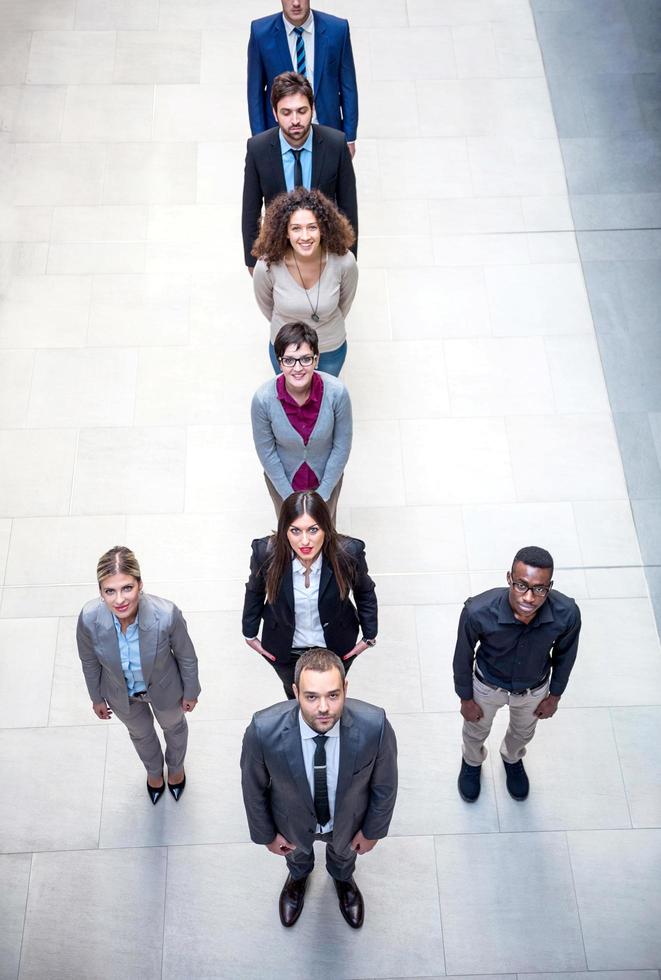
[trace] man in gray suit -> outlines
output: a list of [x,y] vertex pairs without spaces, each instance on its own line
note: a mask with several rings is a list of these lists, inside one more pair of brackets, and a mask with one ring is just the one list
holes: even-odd
[[285,858],[290,872],[280,895],[279,908],[281,923],[290,928],[302,912],[307,879],[314,866],[314,840],[326,842],[326,867],[334,882],[342,915],[352,928],[361,928],[364,918],[364,902],[353,875],[357,855],[367,853],[387,834],[397,793],[396,738],[382,708],[361,701],[345,698],[347,686],[342,661],[332,652],[317,647],[302,655],[297,662],[294,687],[297,703],[284,702],[256,712],[244,736],[241,760],[243,795],[252,841]]

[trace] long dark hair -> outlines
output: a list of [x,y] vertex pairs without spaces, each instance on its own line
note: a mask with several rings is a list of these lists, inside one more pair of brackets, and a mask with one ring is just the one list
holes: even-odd
[[269,551],[265,564],[267,600],[270,604],[275,602],[284,577],[291,564],[292,550],[287,535],[288,529],[295,520],[306,514],[311,518],[324,533],[324,542],[322,548],[323,557],[331,566],[342,601],[347,597],[353,582],[355,569],[353,560],[345,548],[343,536],[339,535],[334,527],[328,507],[321,496],[313,491],[294,493],[285,499],[280,510],[277,529],[269,543]]

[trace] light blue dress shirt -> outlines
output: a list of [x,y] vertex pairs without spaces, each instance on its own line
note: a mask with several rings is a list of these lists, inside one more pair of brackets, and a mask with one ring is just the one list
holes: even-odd
[[[281,130],[279,130],[279,136],[285,180],[287,191],[294,190],[294,174],[295,158],[292,152],[292,148],[283,135]],[[303,185],[309,190],[311,186],[312,168],[312,150],[313,132],[311,128],[309,134],[305,142],[301,147],[297,148],[303,151],[300,158],[302,171]]]
[[[326,732],[327,740],[325,744],[326,758],[326,772],[329,807],[331,817],[329,822],[323,826],[317,825],[316,833],[327,833],[333,830],[335,802],[339,768],[340,744],[340,719],[332,728]],[[299,724],[301,735],[303,755],[306,773],[312,796],[314,801],[314,758],[316,747],[314,740],[317,734],[305,721],[299,710]]]
[[113,614],[113,619],[118,638],[122,669],[126,680],[129,696],[146,689],[141,667],[138,618],[129,626],[123,634],[118,618]]

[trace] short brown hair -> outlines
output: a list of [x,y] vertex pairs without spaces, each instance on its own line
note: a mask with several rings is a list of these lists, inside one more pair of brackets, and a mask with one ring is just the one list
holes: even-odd
[[283,324],[278,331],[274,340],[274,351],[278,360],[283,356],[286,349],[290,344],[295,344],[297,350],[304,342],[309,345],[314,355],[318,356],[319,350],[318,336],[316,330],[312,327],[300,321]]
[[345,669],[341,659],[338,655],[327,649],[323,648],[314,648],[301,655],[297,661],[295,668],[294,683],[299,687],[300,676],[303,670],[307,669],[319,672],[325,672],[334,668],[338,669],[342,682],[345,678]]
[[299,187],[288,193],[279,194],[271,201],[266,210],[261,225],[259,235],[253,246],[252,253],[256,258],[264,258],[268,265],[282,261],[289,246],[288,225],[293,214],[299,210],[308,210],[313,214],[319,227],[321,246],[329,252],[338,255],[345,255],[355,241],[355,234],[352,226],[346,217],[328,197],[318,190]]
[[275,113],[280,100],[289,96],[300,94],[306,98],[312,110],[314,103],[314,97],[312,87],[306,77],[294,71],[289,71],[280,74],[273,79],[270,98],[272,108]]

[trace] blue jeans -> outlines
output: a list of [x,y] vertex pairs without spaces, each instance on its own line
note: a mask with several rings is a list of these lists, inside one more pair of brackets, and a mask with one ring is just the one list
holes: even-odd
[[[332,351],[322,353],[319,355],[318,370],[332,375],[338,377],[345,361],[347,353],[347,343],[346,339],[340,347]],[[281,373],[280,365],[275,355],[273,344],[269,344],[269,354],[273,368],[276,374]]]

